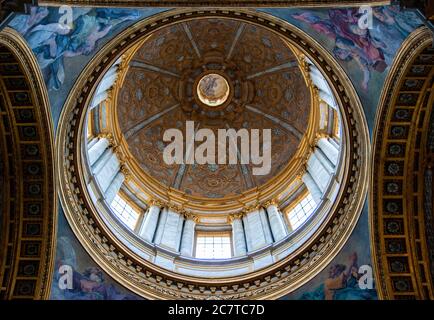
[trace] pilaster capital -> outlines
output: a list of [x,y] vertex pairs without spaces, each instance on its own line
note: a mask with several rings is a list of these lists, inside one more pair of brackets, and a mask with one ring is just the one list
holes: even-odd
[[156,199],[152,199],[149,201],[149,205],[151,206],[155,206],[160,208],[164,206],[162,202],[160,200]]
[[195,222],[196,223],[200,222],[199,221],[199,217],[190,212],[186,211],[182,213],[184,214],[183,215],[186,220],[191,220]]
[[239,213],[234,213],[229,215],[228,218],[228,222],[231,223],[235,220],[240,220],[244,217],[245,213],[241,212],[237,212]]
[[107,139],[109,143],[110,148],[111,147],[115,146],[115,141],[113,135],[110,133],[100,133],[97,137],[101,139]]
[[305,162],[301,167],[299,171],[296,176],[296,177],[298,180],[302,180],[304,175],[308,172],[307,164]]
[[126,181],[130,181],[131,177],[131,173],[126,164],[122,163],[121,162],[120,171],[124,176]]
[[243,210],[242,211],[244,215],[245,215],[252,212],[257,210],[261,208],[262,206],[259,202],[255,204],[250,206],[244,206]]
[[277,206],[278,201],[275,199],[271,199],[267,201],[266,201],[263,206],[266,208],[270,207],[271,206]]

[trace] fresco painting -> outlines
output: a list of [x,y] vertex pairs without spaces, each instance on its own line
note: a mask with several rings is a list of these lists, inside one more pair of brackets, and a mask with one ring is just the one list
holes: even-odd
[[[125,289],[114,281],[111,277],[104,273],[96,264],[85,251],[77,240],[64,217],[63,212],[59,214],[58,229],[58,236],[56,252],[55,270],[52,283],[51,296],[51,300],[140,300],[141,298]],[[64,289],[59,285],[62,275],[59,271],[62,266],[70,266],[73,272],[72,277],[72,289]]]
[[363,23],[359,23],[364,17],[365,13],[358,8],[324,9],[301,10],[297,9],[262,9],[262,10],[279,18],[288,21],[309,34],[327,48],[342,66],[349,76],[359,95],[366,111],[368,124],[372,133],[375,117],[375,113],[382,87],[394,58],[402,43],[409,35],[413,31],[423,23],[414,11],[400,11],[398,6],[380,6],[372,8],[371,24],[365,27]]
[[96,8],[98,9],[84,8],[73,9],[73,26],[68,25],[58,11],[49,9],[45,7],[31,7],[31,15],[21,15],[9,24],[23,35],[36,55],[46,80],[49,90],[57,90],[61,87],[65,80],[65,72],[64,59],[82,55],[90,55],[95,51],[98,42],[105,37],[117,26],[125,22],[138,20],[141,16],[140,12],[134,10],[112,9]]
[[282,299],[288,300],[376,300],[378,299],[374,280],[372,284],[372,288],[364,288],[359,285],[359,280],[363,281],[359,268],[362,266],[371,268],[371,256],[369,243],[368,206],[365,205],[364,210],[354,231],[350,238],[344,247],[329,265],[313,279],[302,287],[296,290]]
[[23,35],[37,58],[48,89],[52,112],[54,127],[57,128],[57,123],[64,103],[69,93],[80,73],[98,51],[111,39],[134,23],[140,20],[166,10],[162,8],[148,8],[137,10],[113,8],[94,8],[74,7],[71,12],[72,16],[71,21],[68,21],[67,11],[54,7],[31,7],[30,15],[18,15],[9,23],[9,27],[13,28]]
[[347,264],[333,262],[329,269],[329,274],[322,284],[312,291],[303,293],[299,299],[302,300],[377,300],[377,294],[375,289],[360,289],[359,282],[361,276],[358,272],[359,268],[357,252],[353,252],[350,256]]
[[[380,91],[397,51],[405,38],[422,23],[413,11],[400,12],[396,6],[373,7],[373,24],[371,28],[363,29],[358,25],[361,13],[356,9],[336,9],[332,10],[318,9],[305,10],[293,9],[261,9],[259,10],[288,21],[311,35],[327,48],[340,63],[348,74],[362,100],[369,126],[372,131]],[[162,11],[163,9],[145,9],[141,10],[90,8],[74,8],[72,29],[60,21],[61,14],[57,8],[33,7],[30,15],[19,15],[9,25],[22,34],[31,47],[37,58],[44,76],[52,105],[55,127],[63,104],[79,73],[102,46],[124,29],[141,19]],[[77,240],[68,225],[62,211],[60,211],[56,266],[53,278],[51,298],[55,300],[128,300],[140,298],[122,287],[98,268]],[[377,299],[376,289],[361,290],[358,285],[358,268],[362,265],[370,265],[368,213],[366,208],[351,238],[332,263],[316,277],[303,287],[288,295],[283,299],[322,300],[368,300]],[[58,284],[60,276],[58,270],[61,265],[70,265],[74,272],[73,290],[61,290]]]

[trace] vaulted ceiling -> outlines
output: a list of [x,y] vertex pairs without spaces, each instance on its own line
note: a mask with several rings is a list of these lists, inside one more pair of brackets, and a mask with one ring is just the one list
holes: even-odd
[[[280,172],[294,155],[308,126],[311,106],[310,92],[299,66],[298,60],[290,46],[278,36],[262,27],[227,19],[202,19],[168,26],[151,35],[136,52],[129,64],[129,69],[117,95],[117,115],[120,128],[132,154],[144,171],[168,187],[173,187],[193,196],[217,198],[238,194],[263,184]],[[272,129],[272,139],[273,151],[271,172],[264,176],[253,176],[251,165],[168,165],[162,162],[164,149],[163,136],[166,129],[177,128],[183,131],[186,138],[185,125],[187,120],[195,121],[196,129],[209,128],[216,132],[220,128]],[[231,94],[227,102],[217,107],[207,106],[198,99],[196,89],[198,80],[209,73],[222,75],[229,82]]]

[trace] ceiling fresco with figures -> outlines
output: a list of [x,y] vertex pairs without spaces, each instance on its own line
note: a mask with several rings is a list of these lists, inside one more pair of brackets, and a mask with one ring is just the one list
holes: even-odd
[[[294,50],[278,36],[264,28],[235,20],[207,18],[168,26],[154,33],[142,43],[130,60],[128,70],[122,83],[117,89],[116,114],[119,127],[131,153],[144,172],[168,187],[172,187],[192,196],[210,198],[221,198],[238,195],[263,184],[280,173],[294,156],[308,128],[311,111],[311,101],[310,90],[301,70]],[[163,160],[163,151],[168,142],[163,142],[164,131],[171,128],[180,129],[185,134],[186,121],[194,121],[196,130],[208,127],[217,134],[217,129],[272,129],[272,168],[268,175],[254,176],[250,165],[167,165]],[[198,95],[197,87],[206,77],[220,80],[223,100],[217,105],[208,105]],[[225,96],[224,88],[229,90]]]

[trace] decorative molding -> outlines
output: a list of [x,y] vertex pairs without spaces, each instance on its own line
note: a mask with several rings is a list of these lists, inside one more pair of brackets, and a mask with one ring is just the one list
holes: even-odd
[[[151,18],[138,23],[122,33],[102,49],[81,74],[65,104],[59,124],[57,158],[59,165],[58,174],[61,200],[71,227],[81,243],[98,265],[114,278],[129,289],[145,297],[153,299],[206,299],[210,298],[233,299],[271,299],[280,297],[294,290],[304,284],[325,268],[341,249],[353,231],[362,210],[367,192],[369,148],[369,136],[360,101],[350,81],[343,70],[330,54],[313,39],[292,25],[267,15],[247,10],[191,9],[180,9],[157,15]],[[230,18],[250,22],[268,28],[285,38],[301,51],[312,56],[312,58],[324,72],[338,100],[343,116],[343,126],[346,139],[344,174],[342,185],[336,202],[331,205],[331,211],[311,238],[292,254],[269,267],[239,277],[229,278],[208,279],[183,275],[163,269],[141,258],[115,237],[98,214],[88,195],[81,171],[83,165],[81,157],[81,135],[83,131],[86,108],[98,82],[112,63],[144,37],[163,26],[189,19],[197,19],[202,17]]]

